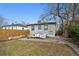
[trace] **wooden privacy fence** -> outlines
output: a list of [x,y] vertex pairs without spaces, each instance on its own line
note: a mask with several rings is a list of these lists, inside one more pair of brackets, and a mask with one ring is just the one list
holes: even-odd
[[5,30],[1,29],[0,32],[0,40],[4,40],[10,37],[20,36],[23,35],[27,37],[30,33],[30,31],[28,30]]

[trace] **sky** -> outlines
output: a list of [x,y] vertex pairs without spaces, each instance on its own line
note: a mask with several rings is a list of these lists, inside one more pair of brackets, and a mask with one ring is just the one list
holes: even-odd
[[7,21],[9,24],[14,23],[19,23],[23,22],[28,23],[33,23],[37,22],[38,19],[39,21],[39,16],[43,13],[45,6],[41,4],[37,3],[38,4],[34,3],[36,4],[32,3],[12,3],[14,4],[10,3],[3,3],[1,4],[0,2],[0,16],[1,16],[5,17]]

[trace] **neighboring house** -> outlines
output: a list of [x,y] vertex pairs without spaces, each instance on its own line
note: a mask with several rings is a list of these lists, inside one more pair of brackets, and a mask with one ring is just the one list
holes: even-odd
[[34,37],[55,37],[56,29],[56,22],[48,22],[44,23],[40,23],[32,24],[27,25],[27,27],[30,31],[31,29],[31,36]]
[[21,24],[12,24],[10,25],[6,25],[2,26],[2,29],[6,29],[15,30],[27,30],[26,26]]

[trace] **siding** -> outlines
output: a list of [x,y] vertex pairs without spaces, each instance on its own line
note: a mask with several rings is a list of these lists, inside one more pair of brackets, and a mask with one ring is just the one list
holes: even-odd
[[26,27],[16,26],[8,26],[6,27],[1,28],[4,29],[9,29],[13,30],[11,29],[16,30],[24,30],[22,29],[23,27],[25,31],[26,30],[28,29]]
[[33,31],[31,30],[32,31],[31,34],[38,34],[39,32],[40,35],[47,34],[47,36],[55,37],[53,36],[55,36],[56,26],[53,24],[48,24],[48,30],[44,30],[44,25],[41,25],[41,30],[38,29],[38,26],[40,25],[34,25],[34,30]]

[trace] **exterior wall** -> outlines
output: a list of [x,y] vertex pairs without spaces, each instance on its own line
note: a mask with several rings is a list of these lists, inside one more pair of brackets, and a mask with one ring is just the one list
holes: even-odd
[[56,29],[56,25],[55,24],[52,24],[48,25],[48,35],[54,37],[55,37]]
[[[1,28],[4,29],[8,29],[13,30],[11,29],[15,30],[27,30],[27,28],[26,27],[16,26],[8,26],[6,27]],[[23,28],[24,28],[25,29],[23,29]]]
[[22,27],[18,26],[17,27],[18,30],[22,30]]
[[9,29],[12,29],[12,26],[10,26]]
[[2,27],[2,29],[7,29],[4,27]]
[[31,27],[24,27],[24,30],[31,30]]
[[41,35],[45,35],[49,37],[55,37],[56,28],[55,24],[47,24],[48,28],[48,30],[44,30],[44,26],[46,25],[41,25],[41,30],[39,29],[38,28],[39,25],[34,25],[34,30],[30,30],[32,31],[31,34],[31,35],[36,36],[37,34]]
[[13,26],[13,29],[16,29],[16,26]]

